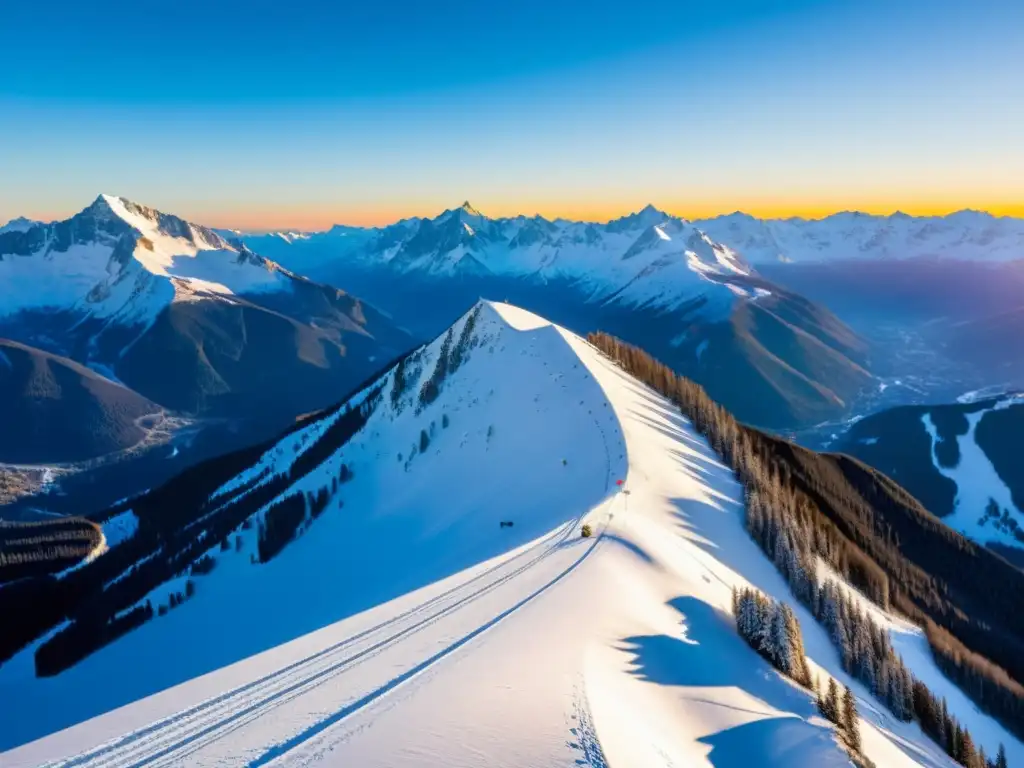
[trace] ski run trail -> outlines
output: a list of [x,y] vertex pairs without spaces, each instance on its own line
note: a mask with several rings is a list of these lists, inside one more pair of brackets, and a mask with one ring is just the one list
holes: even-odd
[[[0,668],[0,766],[229,766],[342,765],[362,768],[524,766],[780,768],[850,766],[831,726],[817,715],[813,695],[778,674],[738,637],[731,614],[731,587],[752,585],[793,605],[800,620],[813,675],[851,684],[858,697],[865,753],[880,768],[953,765],[913,724],[898,723],[843,671],[823,629],[792,599],[783,581],[744,530],[739,485],[675,407],[627,375],[580,338],[532,314],[504,304],[480,302],[467,360],[443,382],[439,398],[421,410],[413,401],[439,355],[439,339],[407,361],[407,398],[392,402],[393,372],[388,373],[380,403],[360,432],[295,487],[315,491],[336,476],[342,460],[354,471],[326,511],[269,563],[253,565],[254,531],[247,531],[243,550],[219,553],[216,570],[196,580],[196,596],[51,679],[33,678],[30,649]],[[950,706],[992,755],[1002,740],[1016,765],[1022,746],[960,696]],[[284,439],[236,483],[285,469],[298,451],[327,426],[330,416]],[[922,679],[941,678],[924,653],[907,660]],[[452,327],[456,341],[469,314]],[[595,535],[580,537],[585,522]],[[912,632],[892,620],[893,631]]]

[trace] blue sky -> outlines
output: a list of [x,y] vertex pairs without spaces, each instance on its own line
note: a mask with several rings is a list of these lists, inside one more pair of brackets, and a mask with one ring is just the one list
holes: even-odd
[[931,212],[969,206],[1024,215],[1024,4],[1007,2],[708,2],[637,0],[630,2],[387,3],[179,2],[14,2],[3,11],[7,32],[0,55],[0,220],[23,214],[49,218],[79,210],[101,191],[119,194],[214,225],[318,228],[334,222],[382,223],[404,215],[434,213],[468,199],[488,214],[534,213],[606,218],[652,203],[689,217],[742,209],[765,215],[818,214],[845,208]]

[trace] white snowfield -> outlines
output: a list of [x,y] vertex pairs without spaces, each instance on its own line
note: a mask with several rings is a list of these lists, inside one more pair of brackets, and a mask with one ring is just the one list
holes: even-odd
[[[850,765],[830,726],[817,716],[812,695],[779,675],[738,637],[731,614],[731,588],[751,584],[796,607],[815,675],[848,681],[824,632],[790,597],[784,582],[743,529],[740,488],[676,408],[624,373],[576,335],[509,305],[482,303],[468,360],[444,381],[438,399],[418,413],[413,400],[439,353],[437,340],[406,365],[407,394],[399,410],[391,406],[391,373],[380,403],[361,432],[298,485],[305,490],[328,486],[343,462],[355,473],[306,531],[266,565],[250,564],[254,531],[246,531],[243,550],[220,553],[213,573],[196,578],[196,596],[52,679],[32,679],[30,656],[22,655],[0,669],[0,702],[18,702],[0,717],[2,766],[201,766],[342,765],[362,768],[524,766],[783,768]],[[865,751],[879,768],[953,765],[914,725],[895,723],[856,683]],[[283,472],[302,444],[292,434],[260,462],[264,472]],[[593,526],[593,537],[580,537],[583,523]],[[421,430],[430,444],[420,452]]]

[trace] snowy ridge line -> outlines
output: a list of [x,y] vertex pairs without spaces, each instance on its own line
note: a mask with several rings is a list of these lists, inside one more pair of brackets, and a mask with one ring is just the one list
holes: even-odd
[[267,750],[263,755],[249,763],[247,768],[258,768],[279,758],[302,745],[422,674],[436,664],[490,630],[559,583],[583,564],[604,540],[607,523],[586,549],[583,554],[552,579],[504,611],[413,667],[333,714],[309,727],[296,736]]
[[[547,558],[567,541],[580,519],[594,510],[588,510],[512,558],[406,612],[267,676],[127,735],[87,753],[47,765],[64,768],[87,765],[96,767],[134,765],[171,756],[180,759],[296,697],[346,671],[355,663],[374,656],[402,639],[419,631],[495,590]],[[393,625],[399,624],[463,591],[469,586],[496,573],[540,548],[544,550],[529,561],[449,605],[355,653],[339,660],[330,659],[334,654]],[[151,734],[168,736],[155,742],[145,740]],[[273,686],[269,692],[263,689],[269,684]],[[156,746],[156,753],[147,752]],[[166,734],[159,733],[163,729],[169,729]]]

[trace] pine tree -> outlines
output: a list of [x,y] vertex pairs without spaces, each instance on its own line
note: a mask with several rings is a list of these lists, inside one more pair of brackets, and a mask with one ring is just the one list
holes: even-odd
[[403,357],[396,366],[394,375],[394,379],[391,394],[391,400],[393,408],[397,411],[399,408],[400,401],[406,387],[405,376],[405,358]]
[[906,666],[901,663],[900,667],[903,680],[903,687],[904,697],[903,708],[904,712],[903,716],[903,720],[908,722],[912,720],[915,711],[913,678]]
[[969,768],[975,768],[977,764],[977,756],[976,749],[974,745],[972,737],[967,729],[963,729],[962,734],[960,764]]
[[995,768],[1008,768],[1007,758],[1004,745],[1000,743],[995,762]]
[[950,744],[951,734],[949,713],[946,701],[944,697],[937,713],[937,722],[938,728],[936,742],[946,750],[948,754],[952,754]]
[[860,751],[861,745],[858,716],[855,697],[850,687],[846,686],[844,692],[842,702],[842,726],[845,731],[848,743],[851,749],[856,752]]
[[795,614],[789,606],[784,604],[783,609],[791,645],[792,669],[791,676],[800,683],[806,686],[810,684],[810,671],[807,661],[805,648],[799,623]]
[[768,641],[768,654],[778,668],[786,674],[790,674],[793,670],[791,642],[786,621],[785,615],[780,604],[772,603],[770,613],[770,625]]
[[825,699],[825,715],[827,719],[836,724],[840,724],[840,704],[837,684],[834,678],[829,678],[827,693]]

